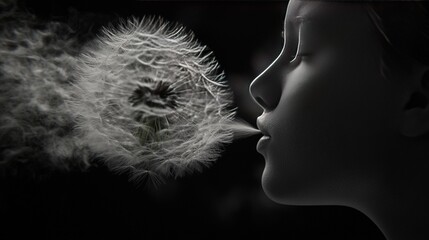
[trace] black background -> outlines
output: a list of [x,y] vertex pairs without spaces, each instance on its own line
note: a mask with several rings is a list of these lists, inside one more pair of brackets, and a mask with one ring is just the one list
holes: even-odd
[[[178,238],[213,239],[278,239],[384,239],[377,227],[364,215],[353,209],[342,207],[310,207],[282,206],[271,201],[264,195],[260,182],[265,160],[254,150],[259,136],[237,141],[225,148],[224,155],[211,167],[202,172],[178,179],[172,179],[157,188],[144,188],[127,181],[127,177],[115,175],[103,167],[91,168],[87,172],[53,173],[48,178],[26,177],[1,179],[0,206],[0,239],[16,239],[25,237],[29,239],[168,239]],[[21,7],[45,20],[66,22],[81,32],[90,32],[89,36],[96,34],[100,27],[118,19],[132,16],[159,15],[167,20],[181,23],[193,31],[201,42],[209,46],[221,64],[235,93],[239,116],[254,124],[261,111],[251,100],[248,93],[249,83],[279,54],[282,44],[281,33],[287,2],[249,2],[243,1],[229,2],[223,1],[219,2],[135,1],[130,0],[112,1],[77,0],[57,1],[28,1],[20,1]]]

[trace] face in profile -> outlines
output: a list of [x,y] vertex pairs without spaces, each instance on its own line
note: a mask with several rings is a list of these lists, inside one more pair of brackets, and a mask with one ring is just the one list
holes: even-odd
[[288,6],[284,23],[284,45],[282,51],[272,64],[251,83],[250,92],[257,103],[263,108],[264,112],[258,119],[258,126],[267,137],[258,144],[257,149],[264,156],[266,163],[262,178],[262,185],[265,192],[272,200],[283,204],[306,205],[352,205],[367,200],[369,196],[380,191],[389,174],[397,174],[392,169],[396,169],[394,161],[387,162],[398,157],[398,152],[392,151],[399,142],[401,125],[398,120],[401,110],[401,98],[397,91],[402,87],[392,79],[384,79],[380,66],[382,50],[379,34],[362,6],[348,3],[315,1],[303,1],[291,0]]

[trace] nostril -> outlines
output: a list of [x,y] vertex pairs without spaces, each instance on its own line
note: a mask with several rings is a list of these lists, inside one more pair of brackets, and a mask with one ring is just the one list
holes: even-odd
[[255,97],[256,102],[262,107],[262,108],[267,109],[268,106],[265,102],[261,97]]
[[417,92],[416,92],[412,94],[409,100],[405,106],[404,105],[404,109],[421,108],[425,109],[429,102],[428,101],[428,100],[423,93]]
[[429,91],[429,71],[428,71],[423,75],[422,80],[423,78],[422,84],[423,90],[427,91],[428,89]]

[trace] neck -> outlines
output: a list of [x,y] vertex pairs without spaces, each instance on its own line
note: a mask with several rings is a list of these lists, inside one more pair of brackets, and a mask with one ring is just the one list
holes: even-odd
[[[388,240],[405,240],[410,239],[417,240],[429,239],[429,167],[419,167],[403,169],[403,172],[395,177],[399,181],[388,181],[383,191],[380,191],[376,201],[372,201],[364,212],[376,223]],[[421,160],[413,161],[408,158],[406,162],[409,168],[411,162],[421,162]],[[424,161],[429,162],[426,158]]]
[[[421,203],[422,199],[415,195],[414,197],[405,199],[396,198],[390,199],[385,199],[390,203],[381,203],[376,210],[372,211],[371,217],[381,230],[388,240],[404,240],[411,239],[415,240],[424,239],[429,239],[429,208],[427,205],[429,198],[424,196],[426,203]],[[406,205],[402,204],[407,201]]]

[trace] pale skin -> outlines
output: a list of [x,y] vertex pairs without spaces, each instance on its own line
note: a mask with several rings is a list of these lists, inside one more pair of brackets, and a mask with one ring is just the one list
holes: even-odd
[[[338,205],[352,207],[367,215],[380,229],[388,240],[429,239],[429,137],[429,105],[419,106],[407,105],[412,99],[412,95],[417,92],[424,98],[429,99],[429,67],[409,59],[412,68],[405,70],[400,66],[384,79],[381,73],[380,65],[382,50],[379,34],[361,5],[351,3],[291,0],[287,8],[284,26],[284,46],[280,54],[271,65],[252,82],[250,89],[252,96],[265,112],[258,118],[259,127],[271,138],[263,149],[258,149],[267,162],[262,177],[262,185],[267,196],[278,203],[292,205]],[[321,25],[299,20],[311,16],[332,20]],[[297,51],[299,56],[293,58]]]

